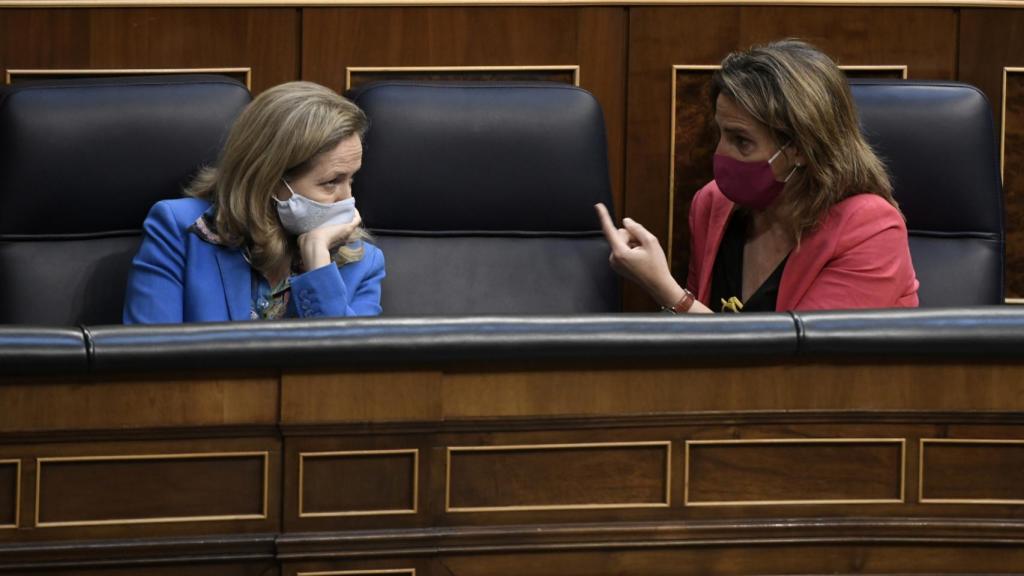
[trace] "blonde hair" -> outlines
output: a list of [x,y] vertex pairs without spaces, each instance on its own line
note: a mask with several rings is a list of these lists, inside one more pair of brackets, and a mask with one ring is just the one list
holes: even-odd
[[[311,168],[320,155],[333,149],[343,140],[354,135],[362,136],[369,125],[366,116],[356,105],[327,88],[311,82],[300,81],[282,84],[265,91],[251,102],[234,123],[216,166],[204,168],[186,189],[186,194],[208,200],[215,205],[217,233],[228,246],[247,248],[251,265],[265,275],[287,262],[298,258],[297,241],[282,228],[272,199],[283,178],[298,178]],[[360,241],[370,236],[361,226],[350,239],[350,245],[338,249],[335,261],[339,265],[361,259],[364,252]]]
[[806,42],[789,39],[754,47],[747,51],[730,53],[722,62],[720,70],[714,74],[710,96],[714,107],[720,94],[730,97],[742,108],[767,127],[780,147],[788,144],[801,152],[807,163],[789,178],[781,198],[780,215],[798,242],[803,233],[815,227],[835,204],[852,195],[865,192],[879,195],[898,208],[892,194],[892,185],[883,163],[864,139],[846,77],[828,56]]

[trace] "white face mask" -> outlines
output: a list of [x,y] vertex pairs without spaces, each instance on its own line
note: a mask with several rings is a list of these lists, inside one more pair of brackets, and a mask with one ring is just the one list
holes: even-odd
[[282,180],[291,193],[291,197],[286,202],[274,198],[277,205],[277,211],[283,227],[291,234],[300,235],[324,226],[343,224],[351,222],[355,216],[355,198],[353,197],[330,204],[325,204],[314,201],[296,193],[286,181]]

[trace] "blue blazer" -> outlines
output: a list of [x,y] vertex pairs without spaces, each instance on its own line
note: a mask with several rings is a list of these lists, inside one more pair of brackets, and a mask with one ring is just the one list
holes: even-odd
[[[232,249],[210,243],[187,229],[211,206],[208,202],[192,198],[158,201],[145,219],[143,242],[133,261],[127,288],[123,317],[125,323],[166,323],[250,320],[252,304],[252,269],[239,249]],[[364,243],[364,258],[341,266],[329,265],[292,277],[289,316],[312,317],[372,316],[380,314],[380,284],[385,275],[382,251],[374,245]]]

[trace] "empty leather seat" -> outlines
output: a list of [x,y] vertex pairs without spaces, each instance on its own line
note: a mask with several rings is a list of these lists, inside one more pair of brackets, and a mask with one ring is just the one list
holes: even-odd
[[985,96],[975,87],[961,83],[888,80],[851,80],[851,88],[866,136],[889,168],[893,181],[895,197],[907,220],[912,258],[920,284],[919,299],[922,307],[998,304],[1004,302],[1004,240],[1003,201],[995,135],[990,104]]
[[382,288],[385,315],[514,313],[535,314],[609,312],[620,310],[619,282],[608,266],[608,249],[592,206],[599,201],[611,206],[603,114],[597,101],[587,91],[561,84],[459,84],[383,83],[367,85],[349,94],[367,113],[372,123],[366,138],[363,168],[354,181],[358,208],[387,258],[387,277]]

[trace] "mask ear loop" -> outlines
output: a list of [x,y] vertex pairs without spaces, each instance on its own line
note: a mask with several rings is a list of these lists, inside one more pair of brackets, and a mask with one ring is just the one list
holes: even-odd
[[[769,158],[768,163],[772,164],[777,157],[786,149],[784,148],[790,147],[791,141],[780,147],[778,151]],[[801,166],[798,162],[790,172],[785,178],[782,182],[787,183],[795,173]]]
[[282,177],[281,180],[285,185],[288,189],[292,196],[295,196],[296,194],[287,181]]

